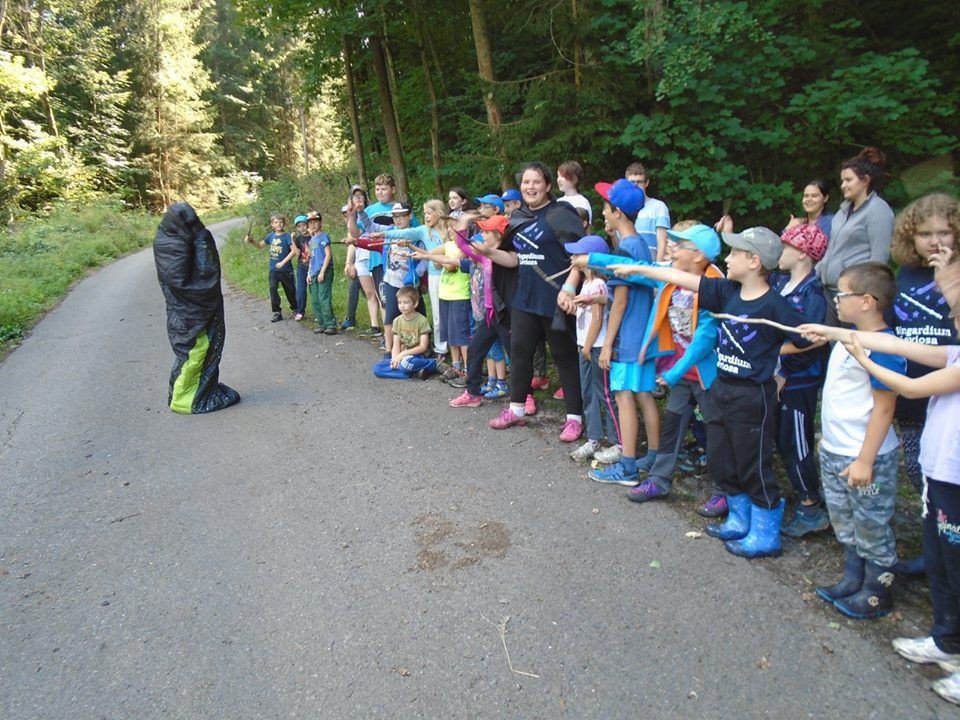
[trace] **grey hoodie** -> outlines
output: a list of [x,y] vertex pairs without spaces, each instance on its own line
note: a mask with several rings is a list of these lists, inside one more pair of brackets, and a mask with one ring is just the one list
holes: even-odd
[[873,191],[860,207],[853,212],[851,201],[844,201],[833,219],[828,248],[826,254],[816,267],[816,272],[824,287],[835,290],[842,271],[848,267],[868,261],[888,262],[894,224],[894,214],[888,204]]

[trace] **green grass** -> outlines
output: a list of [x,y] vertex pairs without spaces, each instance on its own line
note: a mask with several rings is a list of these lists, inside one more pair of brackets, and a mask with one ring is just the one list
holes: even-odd
[[88,272],[130,252],[143,248],[152,241],[159,217],[147,213],[122,210],[118,203],[105,201],[80,209],[61,205],[46,217],[18,223],[0,232],[0,355],[16,346],[44,313],[56,305],[74,283]]

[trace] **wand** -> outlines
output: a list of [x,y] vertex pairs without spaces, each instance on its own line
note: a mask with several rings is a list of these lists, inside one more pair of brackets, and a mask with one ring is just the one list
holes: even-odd
[[719,320],[727,320],[749,324],[758,324],[767,325],[788,333],[798,334],[802,334],[798,328],[781,324],[767,319],[757,318],[742,317],[724,313],[709,313],[715,318]]

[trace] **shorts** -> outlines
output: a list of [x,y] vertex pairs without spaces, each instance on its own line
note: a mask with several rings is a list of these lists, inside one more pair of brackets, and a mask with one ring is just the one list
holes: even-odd
[[363,277],[372,276],[372,274],[369,265],[369,258],[361,260],[357,260],[354,264],[356,271],[358,277]]
[[456,346],[468,346],[470,341],[470,325],[472,314],[471,304],[470,300],[441,300],[439,301],[440,317],[440,340]]
[[609,376],[610,388],[611,392],[628,391],[635,393],[642,392],[651,392],[656,389],[656,370],[654,362],[636,363],[624,363],[612,361]]
[[500,362],[505,360],[505,353],[502,344],[498,339],[493,344],[487,354],[486,358],[492,360],[495,362]]

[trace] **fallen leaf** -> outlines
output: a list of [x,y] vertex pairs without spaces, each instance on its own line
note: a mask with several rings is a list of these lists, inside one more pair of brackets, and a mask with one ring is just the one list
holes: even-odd
[[654,560],[650,562],[649,567],[657,569],[661,568],[661,564],[659,560]]
[[811,601],[816,597],[815,593],[806,592],[802,592],[804,593],[801,593],[801,599],[807,602]]
[[828,622],[828,627],[834,630],[839,630],[842,628],[841,627],[840,623],[836,622],[830,622],[829,624]]
[[762,670],[767,670],[770,666],[770,662],[766,657],[762,657],[756,662],[756,667]]
[[700,538],[704,535],[701,532],[697,531],[690,531],[686,533],[685,534],[686,537],[696,539],[696,538]]
[[600,512],[598,508],[593,508],[592,511],[593,514],[599,514],[599,512]]

